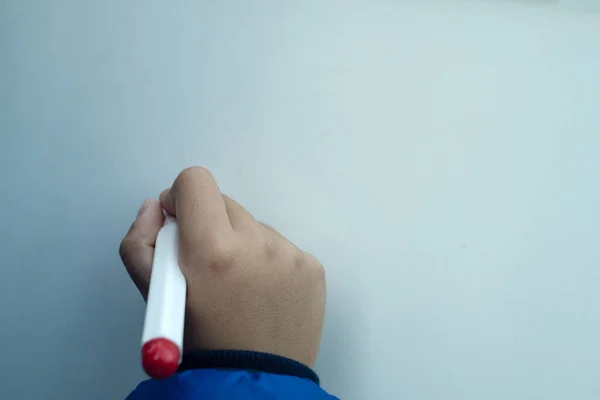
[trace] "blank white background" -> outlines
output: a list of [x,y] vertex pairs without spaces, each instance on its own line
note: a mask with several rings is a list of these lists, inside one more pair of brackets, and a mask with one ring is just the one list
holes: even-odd
[[121,266],[116,249],[143,199],[168,186],[183,167],[196,164],[211,167],[223,189],[260,218],[321,258],[327,269],[329,294],[326,324],[317,370],[325,388],[344,399],[546,399],[600,399],[600,188],[600,15],[592,2],[508,1],[449,1],[417,5],[417,1],[103,1],[0,1],[0,166],[1,188],[0,339],[0,385],[3,399],[122,399],[142,378],[138,350],[145,306]]

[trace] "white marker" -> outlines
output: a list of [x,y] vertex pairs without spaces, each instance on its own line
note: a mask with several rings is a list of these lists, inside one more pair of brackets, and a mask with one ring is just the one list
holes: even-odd
[[142,340],[142,365],[147,374],[153,378],[162,379],[167,378],[175,373],[181,360],[182,355],[186,296],[186,282],[178,264],[178,227],[174,218],[167,216],[163,225],[158,234],[156,241]]

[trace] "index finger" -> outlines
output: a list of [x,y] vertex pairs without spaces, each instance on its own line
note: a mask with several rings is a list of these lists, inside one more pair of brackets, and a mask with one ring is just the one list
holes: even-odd
[[177,218],[179,230],[179,238],[182,251],[191,250],[200,247],[202,243],[211,242],[221,234],[232,230],[221,192],[213,176],[206,168],[198,167],[191,167],[184,170],[178,175],[171,188],[161,193],[160,200],[165,210]]

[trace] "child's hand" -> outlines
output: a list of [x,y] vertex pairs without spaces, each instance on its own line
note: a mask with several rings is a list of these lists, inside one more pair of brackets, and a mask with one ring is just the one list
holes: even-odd
[[[314,365],[319,347],[323,324],[326,292],[324,270],[318,260],[310,254],[299,249],[272,228],[258,221],[234,200],[222,195],[211,173],[204,168],[192,167],[181,172],[170,189],[165,190],[160,197],[162,207],[177,218],[179,229],[179,261],[188,286],[185,340],[185,350],[202,349],[227,349],[259,351],[288,357],[310,366]],[[162,208],[157,201],[146,199],[135,222],[121,243],[120,254],[132,279],[144,297],[147,295],[156,236],[163,222]]]

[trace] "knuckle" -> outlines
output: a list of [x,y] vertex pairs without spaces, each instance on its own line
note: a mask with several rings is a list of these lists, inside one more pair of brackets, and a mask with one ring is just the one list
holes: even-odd
[[231,265],[234,258],[233,254],[231,249],[225,248],[220,248],[213,251],[210,258],[213,265],[223,267]]
[[127,264],[130,259],[131,251],[134,246],[134,242],[133,244],[132,241],[129,237],[125,237],[121,242],[119,248],[119,253],[120,257],[123,262],[123,263]]
[[259,245],[262,257],[269,261],[276,259],[278,255],[278,250],[273,235],[265,235],[260,241]]
[[273,242],[267,242],[262,244],[262,253],[264,258],[268,261],[270,261],[274,260],[278,257],[278,253],[277,249],[273,244]]
[[304,257],[306,266],[313,274],[316,279],[320,281],[325,281],[325,270],[322,264],[315,256],[308,252],[304,252]]
[[322,270],[324,269],[322,263],[314,256],[309,254],[307,256],[309,259],[308,263],[312,270],[313,269],[318,270]]
[[295,268],[304,269],[306,266],[305,253],[296,248],[292,250],[293,264]]
[[207,249],[206,258],[205,262],[211,270],[221,270],[233,265],[236,259],[237,253],[236,247],[232,241],[224,238],[216,238]]
[[182,266],[186,268],[195,268],[206,269],[215,272],[221,271],[234,264],[237,257],[237,249],[234,242],[227,238],[212,237],[207,239],[200,245],[193,243],[187,243],[185,242],[180,245],[179,259]]

